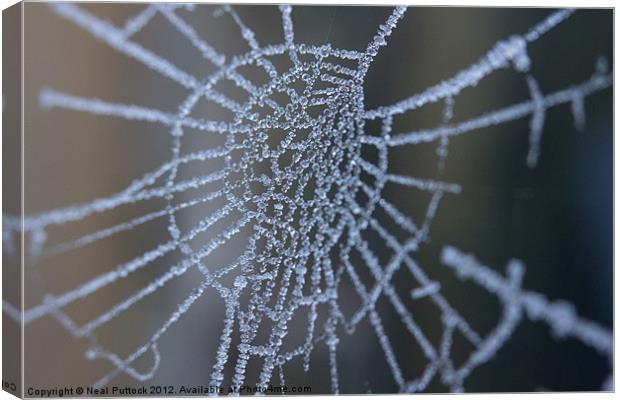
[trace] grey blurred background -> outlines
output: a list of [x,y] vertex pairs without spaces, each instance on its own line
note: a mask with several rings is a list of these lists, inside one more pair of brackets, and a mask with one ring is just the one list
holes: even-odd
[[[612,89],[586,98],[587,128],[580,133],[574,127],[568,104],[547,111],[539,167],[531,171],[525,165],[529,131],[527,118],[452,139],[442,180],[462,184],[462,194],[444,196],[430,232],[430,240],[414,257],[429,275],[442,283],[442,293],[477,330],[484,334],[494,327],[501,311],[496,299],[473,285],[459,281],[439,260],[439,252],[446,243],[475,254],[483,263],[502,271],[510,258],[522,259],[527,267],[523,286],[552,298],[572,301],[581,315],[612,329],[612,146],[613,142]],[[46,87],[77,95],[145,106],[174,112],[187,95],[187,90],[128,58],[52,12],[45,3],[25,3],[25,215],[34,214],[112,194],[170,158],[170,135],[164,126],[59,109],[45,110],[39,106],[39,91]],[[365,85],[366,109],[391,104],[448,78],[477,60],[499,40],[523,32],[553,11],[549,9],[411,7],[369,70]],[[494,359],[477,370],[464,385],[470,391],[598,390],[608,371],[606,360],[573,340],[553,340],[546,325],[528,322],[522,325]],[[545,94],[589,79],[600,55],[612,62],[612,10],[581,10],[528,48],[533,72]],[[44,293],[60,294],[168,240],[165,220],[159,220],[69,253],[26,266],[26,309],[41,302]],[[149,384],[207,385],[224,319],[223,301],[210,291],[160,341],[162,364]],[[25,337],[26,386],[91,385],[112,368],[106,360],[88,361],[83,357],[90,340],[71,338],[52,318],[44,318],[27,327]],[[296,42],[362,50],[392,10],[384,7],[298,6],[292,11]],[[98,342],[124,356],[144,342],[202,278],[198,272],[190,272],[97,331]],[[338,364],[342,393],[391,393],[397,391],[376,337],[368,323],[363,321],[353,335],[341,331]],[[523,75],[504,69],[454,99],[455,122],[529,98]],[[215,70],[163,17],[157,16],[134,39],[195,76],[206,77]],[[165,271],[181,255],[173,254],[65,310],[75,321],[87,322]],[[213,18],[214,5],[198,5],[193,11],[177,10],[207,42],[228,57],[249,50],[230,17]],[[384,298],[376,305],[407,380],[418,376],[426,364],[421,351]],[[124,207],[46,232],[52,245],[162,208],[163,201]],[[390,153],[390,170],[396,173],[437,179],[436,144],[402,147]],[[403,268],[393,279],[402,298],[433,343],[439,343],[441,325],[438,310],[426,300],[412,301],[408,294],[416,283]],[[312,386],[313,393],[329,393],[329,367],[326,347],[319,344],[312,355],[310,372],[304,373],[299,359],[286,367],[287,384]],[[234,6],[245,23],[256,32],[260,44],[283,42],[280,15],[275,6]],[[418,192],[387,185],[383,196],[416,219],[424,214],[429,199]],[[394,132],[405,132],[440,124],[443,105],[430,106],[395,119]],[[79,5],[118,26],[145,6],[141,4],[93,3]],[[183,153],[215,145],[189,130],[183,143]],[[341,287],[342,308],[352,313],[360,303],[351,287]],[[218,265],[237,256],[244,237],[213,257]],[[459,365],[472,349],[462,339],[456,338],[453,360]],[[180,216],[181,224],[188,224],[216,208],[201,208]],[[376,252],[386,261],[391,254],[381,240],[370,238]],[[288,339],[301,338],[306,328],[301,324],[292,327]],[[113,383],[142,386],[122,373]],[[153,361],[148,354],[133,365],[145,370]],[[447,390],[436,378],[427,390],[441,392]],[[217,111],[199,109],[197,113],[217,119]]]

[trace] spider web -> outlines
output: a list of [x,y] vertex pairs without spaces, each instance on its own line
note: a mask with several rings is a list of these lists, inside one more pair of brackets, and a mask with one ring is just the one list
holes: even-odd
[[[498,298],[503,310],[495,327],[487,334],[478,333],[444,296],[441,282],[432,280],[416,259],[416,252],[428,239],[429,230],[443,196],[459,196],[461,185],[440,179],[451,138],[523,118],[530,118],[529,148],[523,162],[535,169],[541,156],[541,140],[547,109],[569,103],[576,127],[585,125],[584,100],[591,94],[612,87],[612,76],[601,58],[590,77],[565,89],[543,94],[532,72],[527,48],[572,15],[572,10],[556,11],[524,33],[498,42],[475,63],[443,81],[392,105],[366,109],[363,86],[369,68],[406,12],[406,7],[396,7],[362,51],[304,44],[296,41],[292,6],[281,6],[282,43],[263,45],[231,6],[221,6],[216,13],[233,20],[250,50],[228,59],[198,35],[194,28],[180,16],[179,9],[193,6],[150,4],[119,28],[72,3],[51,4],[52,11],[112,48],[187,89],[187,97],[174,112],[80,96],[48,88],[41,90],[40,103],[43,108],[60,108],[130,120],[148,121],[168,127],[172,141],[169,160],[113,195],[23,218],[4,216],[3,238],[5,251],[10,251],[13,237],[23,231],[29,239],[27,254],[32,260],[59,256],[158,219],[166,219],[169,239],[142,254],[64,292],[46,294],[39,304],[24,311],[23,322],[26,326],[42,318],[54,318],[71,336],[91,340],[86,359],[107,361],[112,369],[93,384],[102,388],[123,373],[139,381],[149,381],[166,358],[158,350],[159,341],[207,291],[215,293],[222,299],[226,315],[209,381],[211,386],[222,386],[227,379],[232,386],[286,384],[284,366],[298,358],[308,371],[312,352],[320,345],[328,350],[331,391],[339,394],[338,346],[364,321],[370,325],[399,392],[423,392],[436,377],[451,391],[464,391],[465,382],[475,369],[494,357],[524,319],[544,322],[556,338],[571,337],[607,357],[611,371],[613,344],[611,331],[579,316],[569,302],[552,300],[520,287],[525,268],[521,261],[510,261],[505,277],[455,247],[444,246],[440,261],[462,278],[471,281]],[[98,342],[97,331],[191,270],[198,271],[202,280],[145,340],[130,353],[121,353]],[[460,122],[452,122],[454,98],[498,71],[511,69],[522,74],[531,98]],[[131,39],[157,16],[162,16],[218,70],[204,79],[197,78]],[[172,253],[182,254],[180,260],[126,298],[80,324],[65,310],[78,305],[100,290],[116,284]],[[162,209],[58,244],[47,245],[50,228],[72,224],[118,208],[159,198],[165,205]],[[386,299],[424,354],[424,371],[417,376],[406,376],[376,305],[380,298]],[[435,142],[437,146],[437,180],[390,173],[387,156],[392,148]],[[394,275],[403,268],[409,273],[412,300],[429,299],[441,317],[442,336],[436,345],[394,287]],[[388,182],[428,194],[424,217],[415,221],[381,195]],[[436,103],[444,103],[443,119],[435,128],[394,133],[393,118]],[[185,133],[190,129],[221,137],[224,145],[193,152],[181,152]],[[230,111],[234,117],[226,122],[197,118],[191,113],[202,99]],[[180,211],[213,203],[223,199],[225,205],[187,227],[178,221]],[[211,261],[213,253],[245,234],[244,245],[233,262],[221,266]],[[285,351],[292,319],[300,314],[307,319],[301,345]],[[455,365],[450,352],[455,333],[461,334],[473,347],[465,362]],[[344,281],[350,282],[362,305],[350,316],[341,307]],[[370,230],[377,234],[392,252],[388,262],[383,264],[362,232]],[[213,159],[223,166],[188,178],[181,177],[180,168]],[[219,82],[233,83],[248,97],[241,103],[216,90]],[[256,84],[241,72],[248,65],[260,69],[268,83]],[[378,217],[380,211],[409,236],[401,241]],[[256,380],[249,382],[249,360],[260,361]],[[363,158],[362,145],[376,148],[376,161]],[[286,70],[276,67],[275,57],[286,56],[292,65]],[[21,314],[5,301],[2,309],[19,322]],[[140,369],[135,364],[147,354],[152,361],[149,368]],[[369,286],[360,275],[363,268],[374,280]],[[602,387],[612,389],[611,373]],[[268,326],[264,341],[259,341],[263,327]],[[195,239],[207,233],[211,238],[202,242]]]

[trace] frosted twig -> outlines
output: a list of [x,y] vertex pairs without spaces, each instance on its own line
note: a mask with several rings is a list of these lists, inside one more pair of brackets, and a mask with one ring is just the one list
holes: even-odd
[[611,334],[606,328],[578,316],[575,311],[573,306],[564,301],[549,301],[543,295],[533,292],[515,289],[511,283],[492,270],[478,262],[473,256],[464,253],[453,247],[447,246],[442,249],[441,259],[444,264],[453,269],[461,279],[469,279],[478,284],[488,291],[496,295],[503,301],[516,305],[526,313],[527,317],[534,321],[543,321],[549,325],[553,333],[559,337],[571,336],[579,340],[584,344],[594,348],[604,355],[611,357],[613,353],[613,339]]

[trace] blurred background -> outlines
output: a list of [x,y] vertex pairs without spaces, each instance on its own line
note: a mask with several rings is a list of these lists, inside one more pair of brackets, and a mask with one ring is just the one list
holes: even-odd
[[[389,151],[389,170],[395,173],[459,183],[463,193],[443,196],[427,242],[413,256],[431,278],[441,282],[443,296],[483,335],[495,327],[502,310],[496,298],[470,283],[460,281],[438,259],[444,244],[475,254],[481,262],[502,272],[510,258],[521,259],[527,267],[523,286],[550,298],[572,301],[580,315],[612,329],[612,181],[613,147],[612,90],[608,89],[585,98],[587,125],[583,131],[576,130],[568,104],[547,110],[538,167],[530,170],[525,163],[528,146],[529,117],[450,139],[444,172],[437,172],[437,143],[400,147]],[[45,87],[76,95],[175,112],[189,91],[118,52],[50,10],[46,3],[24,4],[25,215],[31,215],[113,194],[170,159],[171,138],[166,126],[40,106],[39,94]],[[369,70],[364,86],[366,109],[392,104],[450,77],[480,59],[497,41],[524,32],[554,11],[550,9],[410,7]],[[94,332],[96,337],[75,339],[49,316],[33,322],[25,330],[25,387],[91,385],[113,368],[106,360],[87,361],[83,355],[93,341],[125,357],[146,341],[203,277],[193,269]],[[464,384],[468,391],[530,391],[599,390],[610,369],[605,358],[574,340],[555,340],[545,324],[524,322],[492,361],[478,368]],[[169,240],[165,217],[68,253],[25,263],[25,309],[38,305],[47,293],[59,295]],[[600,56],[612,63],[612,10],[580,10],[527,48],[542,93],[554,92],[589,79]],[[148,385],[208,385],[225,316],[224,303],[214,291],[209,291],[160,340],[161,365]],[[392,10],[384,7],[296,6],[292,14],[296,42],[363,50]],[[370,323],[363,320],[353,334],[339,330],[338,364],[341,393],[392,393],[398,391]],[[497,72],[454,98],[454,121],[462,121],[530,98],[524,75],[508,69]],[[207,77],[216,70],[159,14],[132,39],[197,77]],[[182,254],[169,254],[126,278],[62,310],[79,323],[88,322],[166,271]],[[229,57],[249,50],[230,16],[214,17],[215,4],[176,10],[213,47]],[[162,199],[121,207],[45,231],[51,246],[162,208]],[[382,297],[376,305],[406,379],[418,377],[427,364],[422,352],[388,302]],[[409,293],[417,284],[403,267],[393,281],[404,302],[433,344],[439,343],[442,330],[439,310],[428,300],[412,300]],[[322,343],[312,352],[310,372],[304,372],[299,358],[284,367],[288,385],[312,385],[312,394],[330,392],[328,353]],[[282,24],[277,6],[239,6],[234,8],[262,45],[282,42]],[[388,183],[382,195],[415,220],[423,216],[431,196]],[[394,118],[394,134],[440,125],[444,105],[439,103]],[[84,3],[79,6],[119,27],[145,5],[124,3]],[[188,129],[182,144],[182,153],[213,147],[222,143]],[[244,233],[209,258],[217,266],[237,258],[246,238]],[[178,214],[183,230],[225,203],[216,203]],[[350,316],[361,304],[350,283],[339,288],[342,311]],[[458,366],[473,348],[457,335],[451,357]],[[225,111],[197,106],[193,115],[218,120],[231,120]],[[291,326],[288,339],[298,345],[305,334],[306,314]],[[384,265],[392,254],[379,237],[367,237]],[[191,171],[180,170],[180,176],[214,170],[218,165],[205,163]],[[132,364],[137,370],[147,370],[153,361],[149,353]],[[120,373],[112,384],[142,385]],[[428,390],[443,393],[448,389],[435,377]],[[249,377],[256,375],[261,363],[249,363]],[[5,112],[15,111],[9,95]],[[372,275],[362,275],[370,285]]]

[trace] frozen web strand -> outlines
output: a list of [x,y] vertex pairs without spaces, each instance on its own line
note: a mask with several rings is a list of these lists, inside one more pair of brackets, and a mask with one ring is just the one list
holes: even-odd
[[[214,16],[219,17],[225,12],[231,16],[241,31],[241,34],[243,38],[248,44],[252,50],[261,51],[261,47],[256,39],[256,35],[251,29],[247,27],[231,5],[224,5],[214,11]],[[261,57],[257,59],[257,64],[263,68],[271,79],[274,79],[278,77],[278,73],[275,67],[271,61],[265,57]]]
[[[441,138],[436,151],[438,158],[438,174],[443,174],[445,167],[445,162],[448,154],[448,150],[449,140],[447,136]],[[444,125],[449,123],[453,116],[454,112],[454,99],[451,97],[446,97],[445,104],[443,116],[443,121]]]
[[514,260],[509,263],[507,269],[508,277],[506,278],[477,261],[472,255],[466,254],[451,246],[447,246],[442,249],[441,258],[442,263],[454,270],[456,274],[460,279],[472,281],[496,296],[504,305],[504,316],[497,328],[487,337],[479,348],[457,373],[463,377],[469,375],[474,367],[483,363],[495,354],[504,342],[509,339],[515,327],[525,314],[531,321],[543,321],[549,326],[554,337],[559,339],[570,337],[577,339],[585,345],[594,348],[602,355],[608,358],[611,366],[613,358],[613,336],[609,330],[595,323],[578,316],[573,304],[563,300],[550,301],[542,294],[525,290],[520,288],[520,282],[525,270],[523,263]]
[[491,50],[476,63],[467,68],[460,71],[455,76],[411,97],[389,106],[371,110],[366,113],[366,118],[371,119],[388,115],[400,114],[449,97],[454,98],[464,89],[468,87],[474,87],[487,76],[498,70],[512,66],[519,71],[526,71],[530,65],[530,60],[526,51],[527,43],[536,41],[545,33],[563,21],[571,15],[574,10],[561,10],[555,12],[542,22],[531,28],[526,35],[518,35],[497,43]]
[[[111,271],[92,279],[83,285],[72,290],[66,292],[59,296],[48,296],[47,301],[38,306],[26,310],[24,314],[24,324],[29,323],[48,314],[52,309],[64,307],[93,293],[111,284],[120,279],[124,279],[130,274],[144,267],[167,254],[177,249],[180,243],[191,241],[199,234],[206,231],[217,222],[227,216],[232,209],[232,206],[227,205],[215,212],[210,216],[201,221],[184,236],[176,240],[172,240],[160,245],[138,257],[128,262],[115,267]],[[171,270],[181,268],[180,271],[186,270],[188,260],[185,260],[176,267],[172,267]],[[154,286],[150,285],[142,291],[149,294]],[[167,280],[159,280],[159,287]],[[138,297],[144,297],[143,293],[142,295]],[[84,334],[75,334],[81,336]]]
[[220,67],[225,64],[226,58],[213,49],[210,45],[200,38],[193,28],[182,19],[175,14],[174,10],[176,7],[175,5],[159,4],[155,6],[181,34],[185,36],[191,43],[195,47],[200,51],[203,57],[211,62],[215,65]]
[[93,233],[85,235],[77,239],[52,246],[45,251],[41,256],[48,257],[82,247],[122,232],[129,231],[139,226],[156,219],[163,217],[171,212],[174,213],[201,203],[206,203],[224,196],[224,191],[220,189],[209,194],[201,198],[192,200],[178,204],[173,207],[164,209],[138,217],[126,223],[121,223],[111,227],[103,229]]
[[564,9],[553,13],[547,18],[543,21],[530,29],[524,37],[527,42],[533,42],[539,39],[543,35],[552,29],[560,23],[570,17],[575,11],[574,9]]
[[527,82],[534,108],[530,122],[529,148],[526,160],[528,167],[533,168],[537,165],[540,152],[540,142],[544,126],[545,112],[546,111],[543,100],[543,96],[539,88],[537,81],[529,74],[527,77]]
[[[376,220],[371,219],[371,227],[377,231],[390,247],[398,252],[382,273],[376,258],[368,248],[368,245],[357,237],[353,237],[354,245],[362,255],[367,265],[377,280],[377,285],[369,296],[359,278],[355,269],[348,261],[347,251],[343,252],[341,257],[345,262],[347,269],[356,289],[366,305],[361,314],[357,313],[348,324],[355,326],[369,309],[369,316],[386,355],[386,360],[392,371],[395,380],[403,391],[423,390],[423,381],[404,382],[401,370],[397,362],[389,340],[385,335],[379,318],[374,316],[374,307],[379,291],[383,290],[393,304],[395,309],[402,319],[405,325],[424,351],[427,357],[434,366],[437,362],[437,354],[400,300],[389,283],[391,274],[400,266],[400,258],[404,257],[408,265],[413,268],[412,273],[423,285],[433,286],[418,268],[412,264],[406,253],[417,247],[417,238],[413,240],[402,248],[394,238],[381,227]],[[442,309],[446,317],[453,321],[473,343],[478,343],[479,339],[447,303],[435,289],[427,293]],[[423,232],[433,218],[437,203],[432,202],[429,206]],[[430,376],[426,375],[423,379],[430,380]],[[434,201],[438,201],[441,196],[436,196]],[[436,371],[436,368],[428,371]]]
[[[202,86],[199,79],[183,71],[171,62],[132,41],[125,35],[124,31],[93,15],[75,4],[63,3],[57,3],[50,6],[57,14],[67,19],[116,50],[138,61],[149,68],[189,89],[196,89]],[[221,105],[236,112],[239,108],[237,104],[223,95],[212,90],[204,89],[207,97]],[[214,63],[223,63],[223,57],[219,55],[205,43],[201,42],[200,44],[193,43],[203,50],[207,57],[212,58]],[[196,40],[200,40],[185,29],[190,27],[177,18],[171,17],[173,25],[183,33],[191,36]],[[172,8],[167,9],[170,13]]]
[[[178,166],[192,162],[223,158],[231,152],[240,149],[240,145],[231,145],[190,153],[169,162],[165,163],[156,170],[145,174],[142,178],[134,180],[131,184],[122,191],[106,198],[101,198],[88,203],[71,206],[36,215],[27,216],[23,221],[23,229],[27,232],[41,232],[50,225],[61,225],[85,218],[95,213],[100,213],[108,211],[122,205],[165,196],[170,193],[182,191],[191,188],[199,188],[205,185],[218,182],[228,174],[223,170],[210,175],[187,180],[176,185],[146,189],[167,172]],[[111,233],[116,233],[126,230],[128,226],[134,226],[157,217],[159,213],[153,215],[146,215],[135,220],[117,227],[110,228],[99,233],[95,233],[76,240],[76,244],[80,242],[89,243],[95,238],[105,238]],[[22,222],[9,216],[5,216],[5,237],[9,236],[9,231],[18,231],[22,229]],[[203,197],[203,201],[209,201],[223,195],[223,190],[209,193]],[[199,203],[199,201],[190,201],[184,204],[176,205],[179,209]],[[231,188],[237,186],[232,184]]]
[[91,113],[96,115],[111,116],[122,118],[129,120],[135,120],[159,123],[168,126],[173,126],[180,123],[182,125],[187,127],[209,132],[220,133],[240,132],[247,128],[240,126],[234,126],[230,123],[219,121],[208,121],[187,117],[180,119],[176,115],[159,110],[129,104],[115,103],[105,101],[98,99],[80,97],[63,93],[50,89],[42,89],[40,96],[40,103],[43,108],[51,108],[56,107]]
[[149,5],[140,12],[127,20],[122,30],[125,37],[128,38],[132,36],[138,32],[147,25],[152,18],[156,15],[157,11],[157,5]]
[[[468,134],[480,129],[498,125],[525,117],[535,112],[537,107],[546,109],[575,101],[575,97],[584,97],[610,87],[613,82],[611,74],[601,75],[595,74],[591,79],[578,85],[546,95],[538,104],[532,100],[520,103],[467,120],[456,124],[395,135],[387,141],[387,146],[398,146],[410,144],[417,144],[431,142],[446,137]],[[361,139],[366,143],[373,144],[377,143],[376,138],[366,136]]]
[[[151,338],[148,342],[138,348],[126,359],[114,364],[118,367],[96,383],[96,387],[104,386],[121,371],[127,372],[130,365],[148,350],[155,346],[161,335],[181,317],[204,292],[207,287],[212,286],[222,292],[222,287],[217,283],[217,279],[237,268],[240,263],[236,262],[228,266],[220,269],[213,274],[205,270],[206,278],[202,285],[192,290],[191,294],[170,316]],[[108,312],[88,324],[79,328],[73,324],[69,325],[76,327],[67,329],[75,336],[81,336],[88,333],[85,328],[92,328],[93,323],[103,323],[116,316],[120,312],[124,311],[129,303],[133,303],[139,300],[145,295],[153,292],[153,287],[157,288],[171,278],[184,273],[191,265],[195,265],[201,257],[205,257],[219,245],[223,242],[217,238],[209,245],[204,247],[198,255],[190,260],[185,260],[180,264],[170,269],[170,271],[146,287],[136,295],[121,303]],[[223,238],[228,238],[235,234],[245,222],[240,220],[236,225],[230,228],[223,234]],[[238,276],[235,280],[235,286],[239,291],[244,287],[243,280]],[[154,368],[147,375],[136,375],[140,381],[151,378]],[[90,356],[98,359],[97,355],[102,354],[102,350],[98,350]],[[103,358],[109,358],[113,353],[105,352],[109,355]]]
[[139,45],[128,40],[125,33],[121,30],[87,12],[77,5],[68,3],[56,3],[49,6],[59,15],[69,20],[106,43],[111,47],[126,54],[131,57],[136,59],[153,69],[186,87],[191,88],[197,86],[198,82],[194,77],[179,69],[168,61],[161,58]]
[[[130,38],[144,28],[158,12],[158,5],[154,4],[151,4],[135,15],[127,19],[123,28],[122,31],[125,38]],[[172,10],[184,7],[189,11],[193,10],[193,4],[170,4],[166,6]]]
[[190,189],[201,188],[207,184],[222,181],[227,174],[227,171],[221,170],[205,176],[192,178],[180,182],[171,188],[163,187],[157,187],[149,189],[145,189],[134,193],[130,191],[125,191],[106,198],[100,198],[91,203],[68,207],[64,209],[60,209],[29,218],[24,221],[24,229],[35,232],[39,231],[48,225],[58,224],[61,225],[67,222],[79,220],[89,215],[114,209],[121,205],[133,203],[154,198],[164,198],[168,193],[181,192]]
[[285,43],[289,50],[289,55],[291,60],[296,68],[300,68],[300,63],[295,46],[293,24],[291,16],[292,8],[290,5],[280,5],[279,8],[282,15],[282,23],[284,34]]

